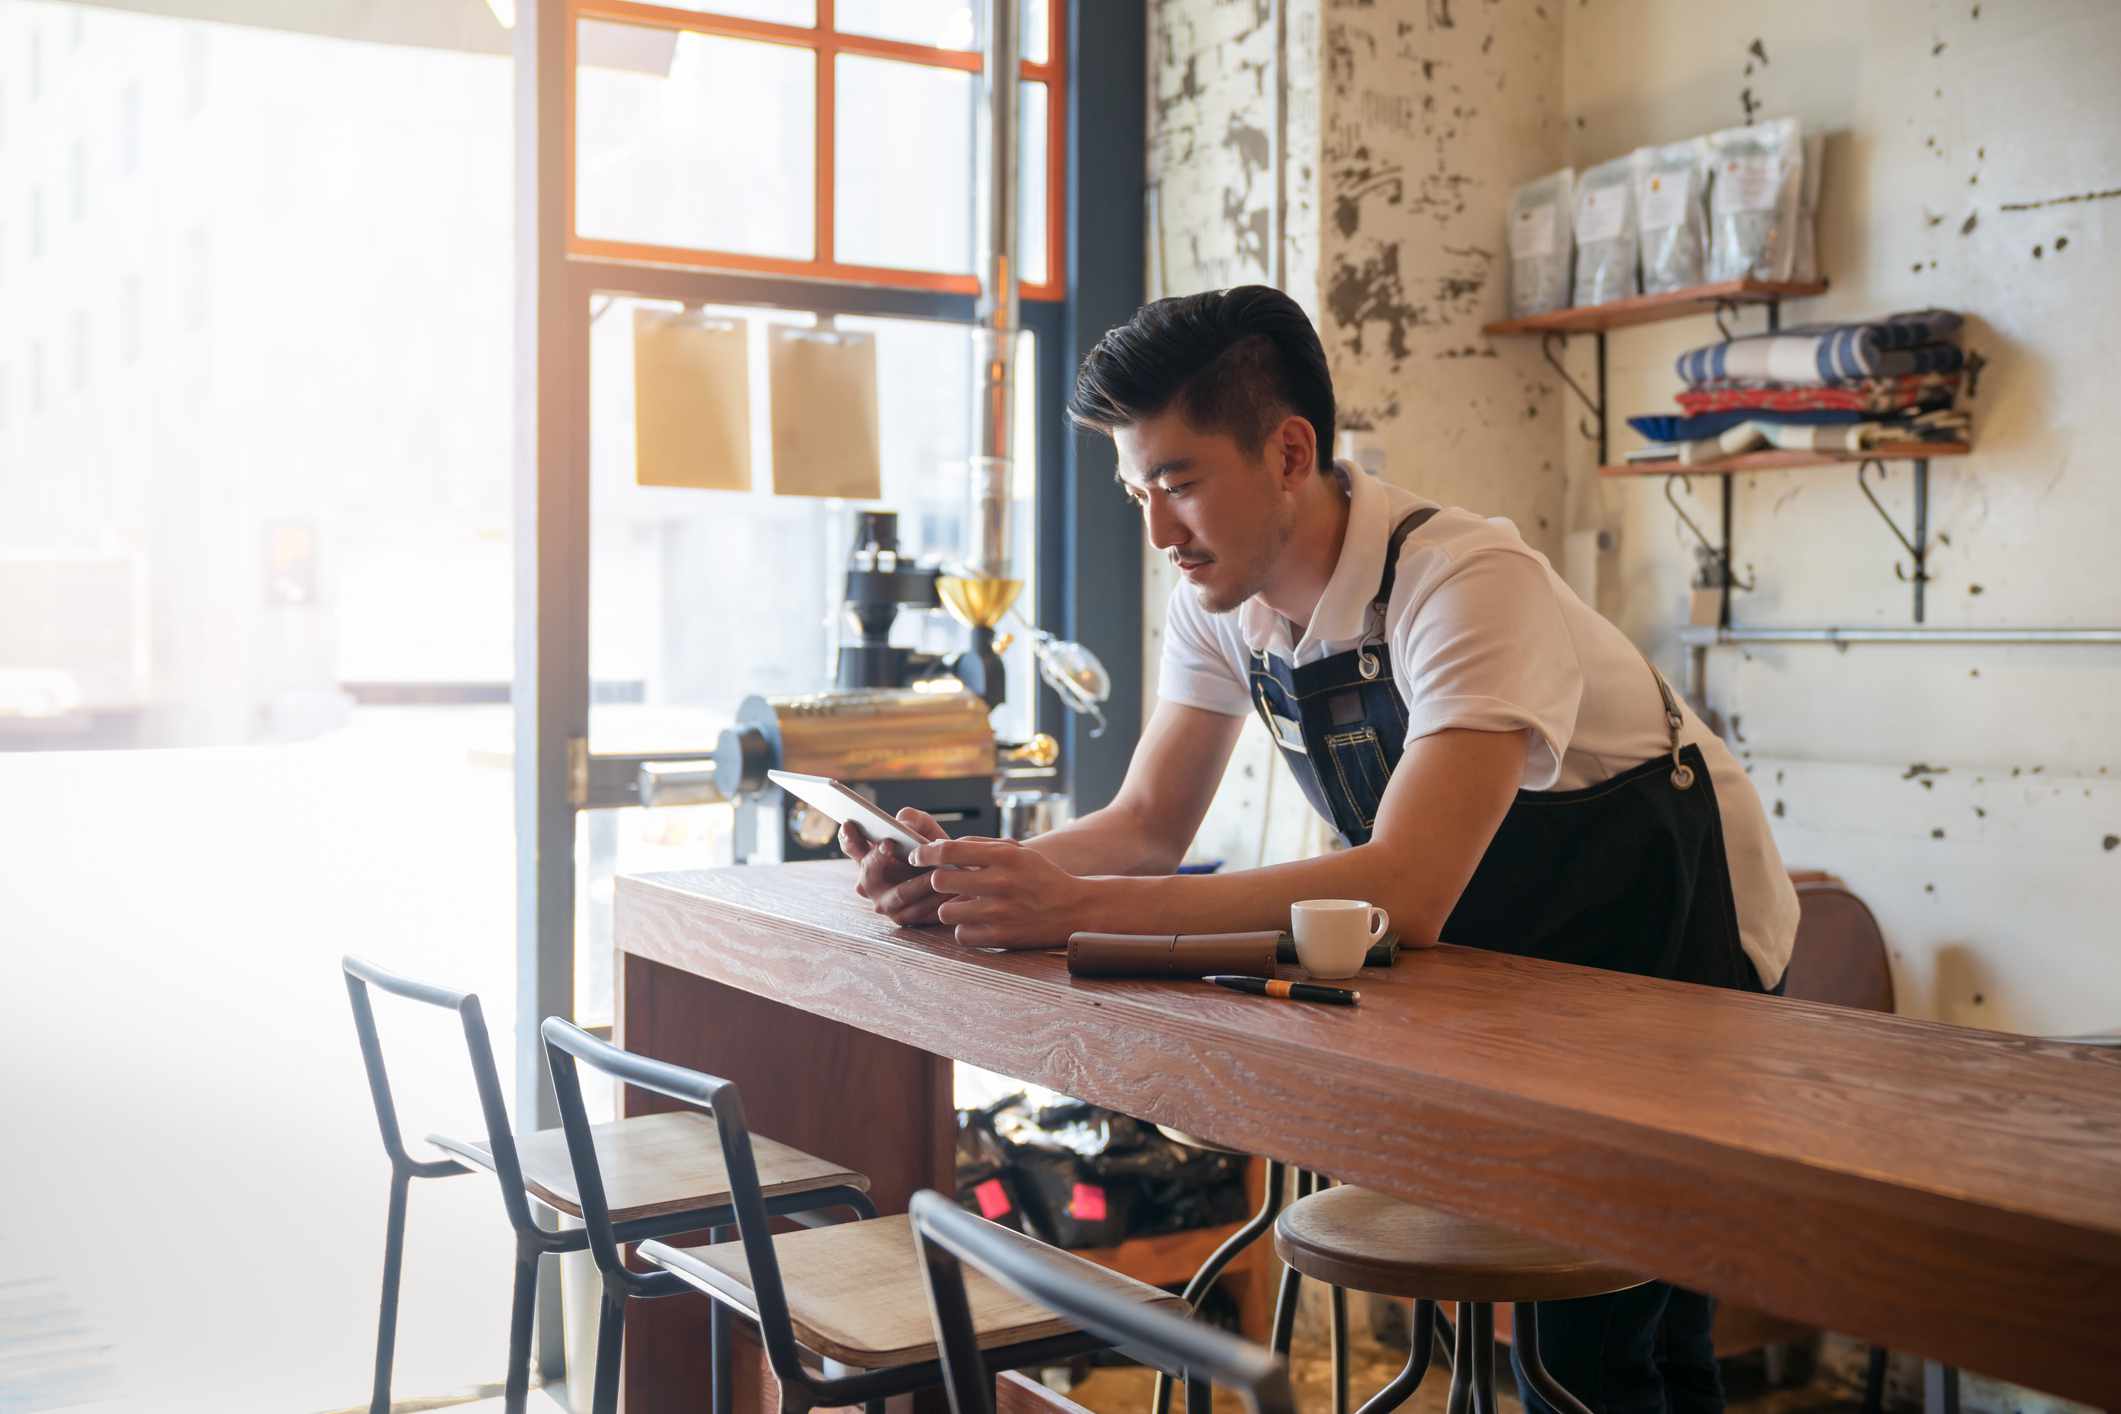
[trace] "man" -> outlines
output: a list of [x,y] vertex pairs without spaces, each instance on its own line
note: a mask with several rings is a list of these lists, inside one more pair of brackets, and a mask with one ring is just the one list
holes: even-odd
[[[950,924],[965,945],[1006,947],[1060,944],[1072,930],[1206,933],[1286,927],[1292,902],[1313,897],[1362,898],[1387,909],[1404,944],[1462,943],[1755,992],[1778,986],[1795,934],[1797,902],[1746,773],[1618,630],[1581,602],[1508,522],[1444,508],[1329,459],[1335,404],[1323,348],[1302,310],[1273,289],[1248,287],[1156,302],[1105,336],[1083,361],[1070,417],[1115,439],[1120,484],[1185,579],[1170,596],[1157,705],[1113,803],[1033,841],[951,840],[919,811],[901,816],[927,843],[909,860],[848,830],[862,895],[900,924]],[[1720,1409],[1707,1298],[1659,1284],[1541,1311],[1542,1350],[1556,1376],[1596,1410]],[[1310,801],[1348,846],[1314,859],[1211,875],[1177,875],[1249,713],[1261,717]]]

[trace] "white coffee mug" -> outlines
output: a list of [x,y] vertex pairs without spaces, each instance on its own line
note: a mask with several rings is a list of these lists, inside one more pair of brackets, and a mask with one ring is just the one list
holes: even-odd
[[1305,971],[1318,978],[1343,978],[1356,975],[1362,968],[1369,948],[1383,938],[1389,927],[1389,913],[1364,901],[1344,899],[1315,899],[1292,904],[1292,928],[1299,960]]

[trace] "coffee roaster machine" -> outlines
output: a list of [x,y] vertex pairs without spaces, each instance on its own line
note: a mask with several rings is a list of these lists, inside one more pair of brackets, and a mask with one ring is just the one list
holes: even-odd
[[[1041,732],[1022,742],[998,742],[989,717],[1009,691],[1002,659],[1011,637],[997,631],[1022,586],[974,559],[949,569],[902,554],[893,512],[862,511],[845,577],[844,630],[832,690],[799,696],[747,698],[719,740],[714,761],[714,793],[736,804],[735,854],[740,863],[832,857],[838,853],[834,824],[772,786],[766,772],[781,769],[832,776],[869,795],[887,812],[915,806],[936,818],[949,833],[1016,837],[1033,833],[1064,811],[1055,739]],[[1025,625],[1039,677],[1072,709],[1102,722],[1101,704],[1110,691],[1109,677],[1087,650]],[[900,615],[945,608],[964,630],[966,645],[954,654],[932,654],[891,642]]]

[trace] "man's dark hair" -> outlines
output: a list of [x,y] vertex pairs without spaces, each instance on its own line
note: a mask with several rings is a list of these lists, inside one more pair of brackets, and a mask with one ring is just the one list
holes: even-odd
[[1249,454],[1258,454],[1273,426],[1290,413],[1303,417],[1315,429],[1319,469],[1329,467],[1335,418],[1334,396],[1323,347],[1307,315],[1289,296],[1269,287],[1252,285],[1156,301],[1141,308],[1129,322],[1109,330],[1084,359],[1067,412],[1076,425],[1108,433],[1177,407],[1192,428],[1228,434]]

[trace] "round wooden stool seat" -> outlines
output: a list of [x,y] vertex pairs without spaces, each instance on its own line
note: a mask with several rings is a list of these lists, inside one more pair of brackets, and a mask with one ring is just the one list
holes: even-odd
[[1345,1288],[1403,1298],[1494,1303],[1567,1299],[1598,1295],[1642,1284],[1644,1277],[1603,1264],[1553,1244],[1354,1187],[1338,1186],[1305,1198],[1284,1209],[1275,1224],[1274,1243],[1279,1258],[1305,1276]]
[[1211,1152],[1240,1156],[1244,1157],[1244,1151],[1224,1146],[1163,1124],[1153,1126],[1164,1136],[1179,1144]]

